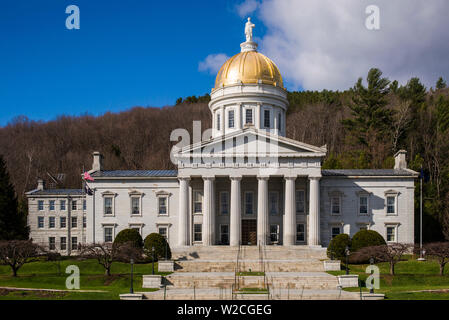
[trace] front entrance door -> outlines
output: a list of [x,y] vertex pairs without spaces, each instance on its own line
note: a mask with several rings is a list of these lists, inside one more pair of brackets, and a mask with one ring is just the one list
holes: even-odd
[[253,219],[245,219],[243,220],[242,221],[242,233],[241,231],[242,237],[242,245],[257,245],[257,220]]

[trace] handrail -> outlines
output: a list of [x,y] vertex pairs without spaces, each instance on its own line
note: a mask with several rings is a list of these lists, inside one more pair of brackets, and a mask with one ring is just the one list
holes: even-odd
[[239,264],[241,249],[241,245],[239,242],[237,255],[236,262],[235,273],[235,277],[234,282],[235,288],[239,289],[239,280],[240,274],[239,276],[240,270],[239,272],[240,268]]

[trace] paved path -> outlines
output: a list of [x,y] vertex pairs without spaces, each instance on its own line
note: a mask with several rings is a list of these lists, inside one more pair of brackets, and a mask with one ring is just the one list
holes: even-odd
[[0,289],[12,290],[21,291],[39,291],[58,292],[93,292],[91,293],[100,292],[108,292],[110,291],[100,290],[77,290],[61,289],[57,289],[37,288],[26,288],[12,287],[8,287],[0,286]]

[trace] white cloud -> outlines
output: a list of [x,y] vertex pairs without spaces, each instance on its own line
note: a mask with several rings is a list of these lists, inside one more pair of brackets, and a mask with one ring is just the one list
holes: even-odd
[[236,6],[237,11],[240,17],[247,17],[247,15],[251,14],[259,8],[260,4],[258,1],[254,0],[247,0]]
[[211,74],[215,74],[219,71],[220,67],[230,58],[226,55],[227,54],[221,53],[217,54],[211,54],[206,57],[203,61],[199,62],[198,70],[203,72],[207,72]]
[[[290,89],[297,89],[301,87],[312,90],[331,89],[346,89],[353,86],[359,77],[365,77],[371,67],[379,67],[386,76],[404,83],[411,77],[416,76],[429,87],[434,85],[440,75],[449,80],[449,20],[447,16],[449,9],[449,1],[445,0],[424,1],[420,0],[343,0],[339,1],[331,0],[312,1],[308,0],[263,0],[258,6],[258,18],[267,26],[267,31],[260,44],[261,52],[270,57],[278,66]],[[365,26],[365,21],[368,16],[365,12],[366,7],[372,3],[380,7],[380,30],[370,31]],[[249,0],[241,4],[241,8],[253,8],[255,0]],[[254,31],[257,36],[257,27]]]

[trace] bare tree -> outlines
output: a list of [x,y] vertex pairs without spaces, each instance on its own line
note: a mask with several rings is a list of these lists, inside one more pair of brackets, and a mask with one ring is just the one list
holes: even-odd
[[439,275],[442,276],[444,275],[444,270],[445,266],[449,261],[449,242],[433,242],[435,243],[430,243],[425,245],[424,248],[426,252],[426,255],[436,259],[438,261],[439,265]]
[[0,241],[0,263],[11,266],[12,274],[15,278],[19,269],[26,263],[30,262],[33,258],[37,256],[43,252],[42,248],[39,245],[35,244],[30,240],[12,240],[8,241]]
[[366,247],[357,251],[357,255],[366,259],[373,258],[379,262],[389,262],[390,268],[390,274],[393,275],[395,274],[395,266],[401,259],[404,254],[410,249],[410,245],[406,244],[398,243],[393,244],[384,245],[376,246]]
[[393,153],[396,153],[398,146],[399,141],[402,136],[405,132],[411,120],[410,107],[410,101],[402,101],[399,107],[394,116],[393,121],[392,144]]
[[80,256],[87,258],[96,259],[100,265],[104,267],[105,271],[105,275],[111,276],[111,269],[113,262],[120,261],[130,261],[131,258],[137,261],[141,259],[142,255],[142,249],[136,248],[128,243],[120,244],[113,245],[112,243],[94,243],[92,244],[80,244]]

